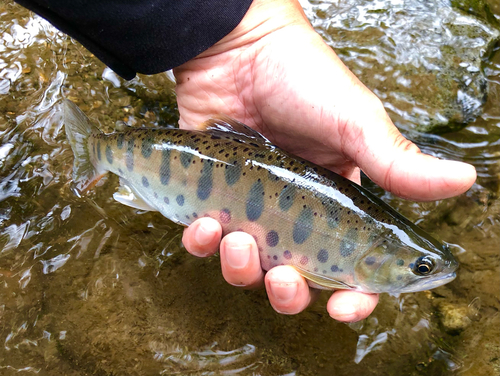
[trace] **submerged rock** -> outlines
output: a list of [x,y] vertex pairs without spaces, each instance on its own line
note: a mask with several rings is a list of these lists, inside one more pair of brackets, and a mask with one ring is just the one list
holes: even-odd
[[487,80],[481,68],[482,60],[490,55],[494,45],[500,38],[500,30],[495,19],[481,0],[431,0],[427,1],[411,0],[402,1],[392,0],[373,1],[365,0],[348,0],[339,2],[319,1],[306,6],[307,14],[313,25],[333,48],[344,62],[384,103],[396,124],[405,130],[413,129],[431,133],[442,133],[460,129],[480,115],[487,96]]
[[444,330],[450,334],[458,334],[465,329],[472,323],[469,317],[470,309],[467,305],[463,304],[455,304],[447,302],[442,302],[438,306],[439,311],[440,315],[440,320]]

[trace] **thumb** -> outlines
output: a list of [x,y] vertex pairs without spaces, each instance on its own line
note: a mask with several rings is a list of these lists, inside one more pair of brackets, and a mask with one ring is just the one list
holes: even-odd
[[391,122],[386,112],[382,109],[377,120],[369,127],[363,127],[356,140],[349,144],[356,148],[348,153],[355,156],[354,160],[369,177],[373,181],[383,188],[401,197],[422,201],[428,201],[442,199],[458,195],[469,189],[476,179],[476,171],[472,165],[458,161],[442,160],[422,153],[416,145],[404,137]]

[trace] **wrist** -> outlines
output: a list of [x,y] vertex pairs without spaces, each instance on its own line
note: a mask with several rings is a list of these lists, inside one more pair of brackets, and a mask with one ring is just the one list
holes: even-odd
[[312,28],[300,4],[297,0],[254,0],[246,14],[236,28],[226,36],[214,45],[196,57],[201,58],[211,56],[252,44],[260,40],[270,34],[285,27],[295,26]]

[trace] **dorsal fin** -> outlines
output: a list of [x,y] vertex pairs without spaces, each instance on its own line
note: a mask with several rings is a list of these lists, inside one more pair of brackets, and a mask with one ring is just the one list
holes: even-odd
[[205,131],[214,135],[223,135],[229,133],[236,135],[241,141],[253,141],[265,145],[271,145],[270,141],[257,131],[240,122],[225,115],[218,115],[202,123],[199,127],[200,131]]

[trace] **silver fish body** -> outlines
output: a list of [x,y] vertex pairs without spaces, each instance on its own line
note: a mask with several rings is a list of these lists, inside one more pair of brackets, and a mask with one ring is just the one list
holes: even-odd
[[235,231],[244,231],[254,236],[258,245],[263,269],[267,270],[278,265],[291,265],[315,286],[331,289],[348,289],[366,292],[407,292],[424,290],[439,286],[452,280],[458,265],[449,250],[362,187],[334,173],[279,149],[257,132],[229,118],[212,119],[204,124],[204,130],[194,131],[177,129],[139,128],[108,134],[100,132],[73,103],[65,101],[65,124],[67,135],[75,155],[74,181],[86,183],[108,172],[121,176],[122,186],[114,196],[120,202],[138,208],[158,211],[166,217],[180,224],[189,225],[198,218],[208,216],[220,221],[225,234]]

